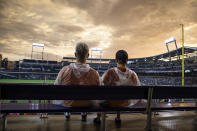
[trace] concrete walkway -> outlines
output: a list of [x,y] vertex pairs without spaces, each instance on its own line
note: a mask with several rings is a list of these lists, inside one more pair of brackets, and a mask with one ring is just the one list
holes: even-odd
[[[70,121],[66,121],[63,115],[49,115],[48,119],[40,119],[38,115],[32,115],[12,116],[8,116],[8,125],[6,131],[98,131],[100,130],[100,126],[93,123],[93,118],[97,115],[93,114],[89,114],[86,122],[82,122],[81,120],[81,116],[79,115],[74,114],[73,116],[72,114]],[[195,123],[194,117],[196,116],[194,112],[163,112],[153,118],[153,122],[152,127],[153,127],[153,131],[197,131],[197,119]],[[127,114],[127,113],[121,115],[122,122],[121,125],[116,125],[114,121],[115,115],[116,114],[107,114],[107,131],[145,131],[146,117],[146,115],[140,114],[139,113],[133,114]]]

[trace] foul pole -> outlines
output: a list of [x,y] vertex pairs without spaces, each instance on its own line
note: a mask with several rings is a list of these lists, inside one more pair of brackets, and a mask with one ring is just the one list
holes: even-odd
[[181,24],[182,30],[182,86],[184,86],[184,26],[185,25]]

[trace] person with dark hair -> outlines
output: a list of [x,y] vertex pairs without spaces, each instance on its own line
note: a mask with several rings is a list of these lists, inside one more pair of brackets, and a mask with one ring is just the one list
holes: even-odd
[[[140,82],[136,73],[128,68],[127,67],[128,55],[126,51],[124,50],[118,50],[116,54],[116,61],[117,67],[116,67],[109,69],[103,74],[102,78],[101,78],[104,85],[113,86],[129,85],[138,86],[140,85]],[[129,105],[131,101],[129,100],[107,100],[109,101],[105,101],[104,104],[105,105],[112,107],[124,107]],[[100,113],[98,113],[96,118],[94,120],[95,123],[99,122],[100,124]],[[120,112],[118,112],[115,121],[119,123],[121,121],[120,118]]]
[[[99,79],[99,75],[97,71],[92,68],[87,64],[86,65],[86,61],[89,56],[89,49],[86,43],[77,43],[75,51],[76,63],[72,63],[69,65],[68,66],[64,66],[58,74],[58,75],[54,84],[57,85],[99,85],[100,83]],[[93,103],[94,105],[93,101],[85,100],[66,100],[62,101],[60,100],[56,100],[55,103],[58,104],[62,104],[68,107],[87,107],[92,105]],[[68,117],[69,119],[69,115],[65,115]],[[86,120],[84,119],[82,118],[82,120]]]

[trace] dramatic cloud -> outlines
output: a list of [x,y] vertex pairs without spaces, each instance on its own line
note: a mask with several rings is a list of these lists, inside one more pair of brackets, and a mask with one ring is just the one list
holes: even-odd
[[[130,58],[151,56],[163,53],[167,51],[165,46],[164,41],[173,35],[177,39],[178,45],[180,48],[181,30],[180,24],[185,24],[185,41],[186,45],[195,46],[197,45],[197,1],[195,0],[35,0],[31,1],[23,0],[0,0],[0,51],[3,55],[15,59],[21,59],[31,55],[31,44],[34,42],[45,44],[45,52],[49,54],[48,57],[57,56],[73,56],[75,44],[80,41],[86,41],[90,48],[103,48],[103,58],[113,58],[116,51],[120,49],[124,49],[128,51]],[[175,49],[172,45],[169,49]]]

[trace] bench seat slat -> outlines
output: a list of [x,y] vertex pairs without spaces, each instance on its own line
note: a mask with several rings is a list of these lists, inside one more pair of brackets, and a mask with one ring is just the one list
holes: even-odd
[[[95,107],[81,108],[83,107],[77,108],[73,108],[65,107],[60,105],[50,104],[45,104],[23,103],[10,103],[6,104],[0,104],[0,113],[38,113],[57,112],[101,112],[126,111],[145,111],[146,109],[146,103],[138,103],[134,105],[128,107],[116,108],[107,107],[103,108],[101,107],[97,108]],[[196,110],[197,108],[196,103],[192,102],[188,103],[152,103],[152,109],[153,111],[172,110]]]

